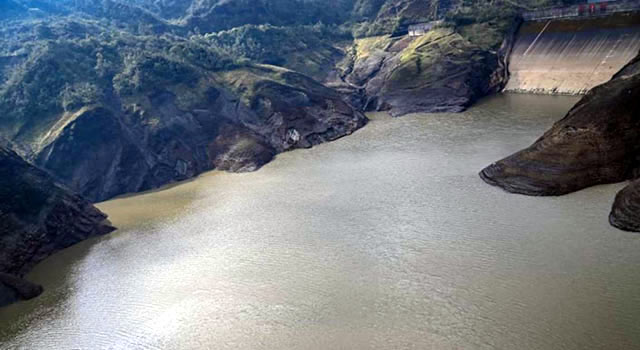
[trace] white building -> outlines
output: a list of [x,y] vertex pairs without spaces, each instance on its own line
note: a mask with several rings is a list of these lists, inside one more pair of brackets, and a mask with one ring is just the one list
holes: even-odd
[[424,35],[432,29],[436,25],[442,23],[442,21],[431,21],[433,22],[422,23],[411,25],[408,28],[409,36],[420,36]]

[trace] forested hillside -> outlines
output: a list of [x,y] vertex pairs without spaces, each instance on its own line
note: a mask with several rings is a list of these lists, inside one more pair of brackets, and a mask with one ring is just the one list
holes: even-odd
[[[389,110],[395,115],[424,111],[461,111],[480,97],[500,89],[506,78],[504,58],[521,9],[551,4],[551,0],[494,1],[342,0],[330,4],[319,0],[135,0],[7,0],[0,5],[0,140],[31,162],[50,171],[59,181],[95,201],[152,188],[215,168],[237,171],[255,170],[279,152],[298,147],[307,147],[348,134],[365,124],[364,110]],[[418,38],[403,36],[409,24],[437,19],[444,20],[430,35]]]

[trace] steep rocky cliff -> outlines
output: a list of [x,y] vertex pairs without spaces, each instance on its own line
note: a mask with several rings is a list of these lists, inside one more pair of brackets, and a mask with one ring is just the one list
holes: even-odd
[[119,99],[121,103],[96,106],[83,106],[79,110],[60,115],[55,128],[38,141],[40,146],[34,149],[36,163],[49,170],[69,186],[95,201],[106,199],[122,193],[143,191],[168,183],[189,178],[207,170],[254,171],[269,161],[278,153],[300,147],[305,148],[349,134],[366,123],[366,118],[341,100],[337,93],[299,74],[269,66],[257,66],[231,70],[218,76],[224,85],[212,81],[195,83],[200,88],[167,87],[149,92],[134,99]]
[[[452,23],[443,23],[422,36],[417,37],[403,36],[399,37],[381,36],[356,40],[349,54],[330,78],[328,83],[351,97],[351,102],[366,110],[388,110],[394,116],[417,112],[461,112],[481,97],[501,90],[508,80],[506,62],[519,21],[514,17],[496,18],[492,20],[458,26]],[[477,36],[478,31],[484,32],[484,36]]]
[[106,216],[87,201],[54,183],[48,174],[24,161],[14,152],[0,146],[0,211],[0,307],[19,299],[30,299],[41,293],[41,288],[20,278],[35,264],[55,252],[90,237],[110,232],[114,229],[105,222]]
[[[593,89],[570,110],[566,117],[559,121],[530,147],[491,165],[479,174],[486,182],[501,187],[510,192],[532,195],[561,195],[599,184],[618,182],[638,177],[640,168],[640,145],[637,141],[640,137],[640,56],[638,56],[606,83]],[[637,230],[640,226],[633,224],[634,220],[638,222],[636,183],[619,194],[611,218],[616,226]]]
[[566,117],[558,122],[530,147],[489,166],[481,172],[481,176],[488,182],[502,187],[509,191],[531,195],[560,195],[598,184],[617,182],[634,177],[639,164],[638,159],[640,148],[637,142],[640,132],[640,56],[621,71],[609,82],[593,89],[570,110]]
[[308,147],[352,133],[366,123],[365,116],[343,101],[338,93],[306,76],[283,68],[238,61],[202,42],[174,36],[141,36],[119,32],[109,33],[99,24],[89,21],[64,21],[43,23],[32,28],[17,27],[20,37],[32,40],[8,40],[6,57],[16,57],[5,71],[5,83],[0,89],[0,111],[5,116],[0,124],[0,135],[12,142],[27,159],[49,171],[64,184],[93,201],[104,200],[123,193],[142,191],[191,177],[210,169],[245,171],[255,170],[273,158],[275,154],[296,148]]

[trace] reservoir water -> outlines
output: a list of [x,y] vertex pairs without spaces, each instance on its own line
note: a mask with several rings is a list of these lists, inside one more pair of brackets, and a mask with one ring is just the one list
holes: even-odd
[[639,349],[640,341],[640,235],[615,230],[608,225],[607,216],[615,194],[624,184],[600,186],[559,198],[535,198],[509,194],[483,183],[476,173],[486,165],[528,145],[574,104],[577,98],[522,95],[503,95],[486,100],[463,114],[413,115],[397,119],[375,114],[368,126],[351,136],[310,149],[285,153],[256,173],[241,174],[208,173],[195,180],[150,193],[110,201],[99,205],[119,229],[116,233],[82,243],[49,258],[34,269],[29,278],[46,286],[42,297],[0,310],[0,349]]

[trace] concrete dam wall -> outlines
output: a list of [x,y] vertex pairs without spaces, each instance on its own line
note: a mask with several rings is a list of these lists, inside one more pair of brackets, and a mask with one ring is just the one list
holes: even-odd
[[626,64],[637,55],[640,49],[640,13],[620,13],[602,17],[571,19],[555,19],[531,22],[525,22],[520,29],[509,62],[510,78],[504,91],[555,94],[582,94],[594,87],[607,81]]

